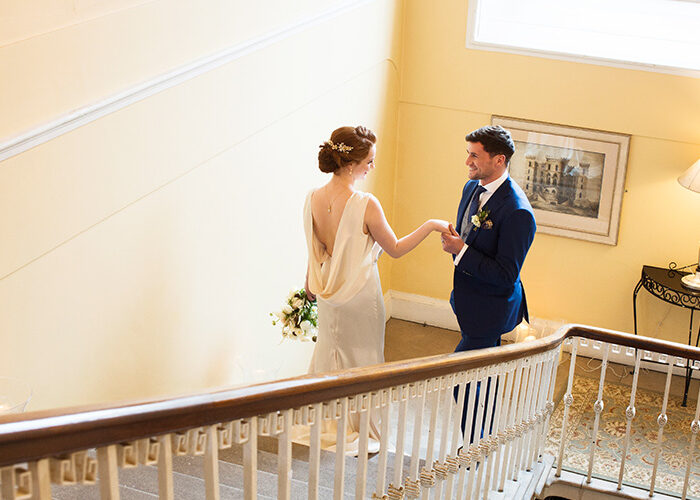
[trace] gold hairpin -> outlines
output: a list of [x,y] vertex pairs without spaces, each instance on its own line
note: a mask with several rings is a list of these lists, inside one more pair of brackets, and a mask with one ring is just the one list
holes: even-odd
[[343,142],[336,144],[329,140],[328,143],[330,145],[331,149],[345,153],[349,152],[353,150],[353,147],[345,145]]

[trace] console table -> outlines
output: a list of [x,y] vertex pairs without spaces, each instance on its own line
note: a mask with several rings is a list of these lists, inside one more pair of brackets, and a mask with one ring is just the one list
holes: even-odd
[[[638,335],[637,324],[637,307],[636,303],[638,293],[642,287],[659,299],[671,304],[690,310],[690,319],[688,335],[688,345],[692,345],[693,314],[695,310],[700,311],[700,292],[682,286],[681,279],[686,273],[667,268],[662,268],[644,265],[642,269],[641,278],[635,287],[633,295],[634,327],[634,334]],[[687,397],[691,376],[690,361],[686,363],[686,375],[684,395],[682,406],[687,406]],[[694,346],[698,347],[700,339],[700,325]]]

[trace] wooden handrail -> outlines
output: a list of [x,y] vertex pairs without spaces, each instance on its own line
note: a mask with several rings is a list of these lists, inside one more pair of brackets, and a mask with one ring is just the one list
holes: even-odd
[[468,352],[434,356],[353,369],[299,377],[195,395],[120,404],[75,407],[0,417],[0,467],[62,454],[150,437],[316,403],[404,384],[530,356],[557,348],[567,337],[579,337],[696,360],[700,360],[700,348],[581,325],[566,325],[550,336],[530,342]]

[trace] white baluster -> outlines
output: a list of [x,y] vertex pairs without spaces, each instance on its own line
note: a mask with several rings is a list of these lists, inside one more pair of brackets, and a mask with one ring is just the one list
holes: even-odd
[[437,426],[437,410],[439,405],[441,390],[441,377],[433,379],[430,383],[431,394],[430,401],[430,419],[428,433],[428,441],[425,461],[423,470],[421,472],[422,494],[422,499],[427,500],[430,495],[430,490],[435,484],[435,475],[431,468],[433,461],[434,449]]
[[525,368],[525,359],[520,357],[516,362],[515,376],[509,406],[507,425],[505,432],[507,439],[503,452],[502,467],[502,473],[498,488],[499,492],[504,490],[506,478],[510,477],[511,461],[511,457],[514,451],[514,442],[516,435],[516,423],[518,408],[518,402],[521,397],[522,376]]
[[292,445],[291,436],[293,413],[293,409],[282,410],[281,416],[283,420],[283,428],[278,440],[278,499],[289,500],[291,497],[291,483],[292,461]]
[[684,482],[682,494],[682,500],[686,500],[689,481],[690,471],[695,459],[695,446],[697,434],[700,430],[700,387],[699,385],[698,395],[696,402],[696,409],[694,419],[691,423],[690,428],[692,434],[689,453],[687,459],[687,465],[684,478]]
[[[467,488],[466,492],[467,498],[475,498],[479,495],[473,493],[477,464],[480,461],[479,446],[481,439],[482,424],[484,416],[484,411],[486,403],[486,388],[490,373],[488,369],[484,369],[479,380],[479,394],[476,418],[474,425],[474,440],[469,446],[472,457],[471,466],[467,478]],[[465,443],[472,430],[468,424],[465,428]],[[470,390],[476,391],[476,383]]]
[[[485,385],[482,385],[481,390],[485,391],[489,389],[486,398],[485,416],[480,434],[483,433],[484,437],[479,440],[478,450],[481,458],[477,474],[475,498],[479,498],[482,485],[484,485],[483,480],[484,472],[488,465],[491,449],[491,419],[494,412],[495,405],[497,370],[501,367],[498,365],[490,366],[488,378]],[[484,490],[487,498],[488,495],[488,480]]]
[[454,378],[454,373],[443,378],[444,383],[441,392],[442,396],[441,403],[442,422],[441,431],[440,446],[436,463],[434,466],[437,482],[435,492],[435,499],[441,498],[443,484],[447,478],[447,466],[445,463],[450,426],[453,404],[453,399],[452,390]]
[[503,399],[498,429],[499,441],[498,455],[495,459],[495,463],[494,480],[492,488],[502,492],[503,490],[501,483],[505,481],[505,472],[502,464],[503,464],[507,457],[508,444],[509,442],[508,438],[507,425],[513,421],[509,416],[512,412],[513,407],[511,394],[513,390],[513,383],[517,367],[519,366],[517,362],[510,362],[507,369],[506,376],[506,386],[503,392]]
[[534,438],[535,433],[534,428],[536,421],[536,417],[538,406],[541,396],[541,378],[544,367],[544,356],[537,356],[534,381],[532,387],[531,403],[529,408],[528,419],[523,423],[527,425],[526,436],[523,443],[523,469],[530,471],[532,464],[531,460],[532,452],[535,447]]
[[471,432],[471,427],[473,419],[473,409],[476,402],[476,392],[475,387],[478,379],[481,377],[482,369],[478,369],[469,372],[467,376],[467,384],[470,388],[466,408],[462,407],[458,408],[459,421],[461,424],[462,412],[466,412],[465,425],[464,432],[462,438],[462,447],[460,459],[460,463],[462,466],[459,471],[458,482],[456,493],[456,498],[462,498],[462,494],[465,486],[466,467],[471,467],[476,464],[472,457],[469,440],[469,432]]
[[219,500],[220,496],[219,485],[218,450],[218,444],[217,425],[213,425],[206,428],[207,440],[204,461],[204,469],[206,500]]
[[569,409],[573,402],[572,388],[578,343],[579,343],[579,338],[577,337],[572,339],[572,346],[569,371],[567,383],[567,390],[563,402],[565,404],[561,430],[557,468],[555,476],[560,478],[562,467],[568,420]]
[[668,420],[666,412],[671,380],[672,378],[673,364],[670,358],[668,360],[668,365],[664,396],[661,412],[658,417],[657,422],[659,427],[655,454],[650,486],[649,496],[653,496],[655,487],[655,483],[659,458],[661,451],[663,439],[663,430]]
[[419,466],[420,448],[420,443],[422,431],[422,421],[423,411],[427,392],[428,380],[415,383],[414,416],[414,426],[413,433],[412,452],[409,470],[409,477],[405,479],[406,489],[406,495],[410,498],[417,493],[420,494],[420,486],[418,470]]
[[591,482],[591,478],[596,444],[600,420],[600,415],[604,409],[603,394],[604,385],[607,366],[607,362],[610,348],[610,344],[606,343],[604,345],[603,354],[597,399],[594,405],[595,418],[592,439],[590,445],[588,471],[586,480],[587,484]]
[[520,396],[516,421],[517,436],[514,443],[511,457],[512,467],[512,473],[511,480],[517,481],[518,475],[521,469],[521,462],[523,443],[525,432],[525,427],[524,422],[527,417],[527,412],[532,393],[532,388],[534,380],[534,365],[535,361],[532,357],[525,360],[524,372],[522,378]]
[[100,494],[102,500],[119,500],[119,486],[116,445],[108,445],[108,446],[97,449]]
[[348,397],[340,398],[336,403],[336,418],[338,419],[336,441],[335,473],[334,484],[334,500],[343,500],[344,494],[345,453],[345,443],[347,431],[348,405]]
[[410,389],[407,384],[399,387],[399,411],[397,437],[397,443],[393,466],[394,477],[390,487],[398,491],[402,489],[402,483],[404,456],[404,450],[406,423],[408,405],[408,401],[410,397]]
[[384,494],[387,472],[388,448],[390,430],[389,425],[390,418],[391,396],[392,392],[400,390],[399,388],[381,390],[378,394],[379,402],[381,410],[380,449],[377,468],[377,480],[375,492],[375,497],[380,498]]
[[8,467],[2,467],[0,470],[0,493],[2,493],[2,500],[16,500],[15,491],[16,487],[15,482],[15,477],[14,466],[10,466]]
[[244,442],[243,451],[244,473],[244,496],[245,500],[257,500],[257,448],[258,426],[258,418],[254,416],[241,423],[241,434],[248,438]]
[[619,474],[618,478],[617,489],[621,490],[624,473],[624,469],[630,441],[632,421],[636,414],[635,401],[641,358],[642,350],[637,349],[635,358],[633,379],[631,389],[629,405],[625,411],[627,420],[624,446],[622,455]]
[[486,477],[484,489],[484,500],[488,500],[489,491],[495,488],[492,483],[494,464],[498,462],[498,453],[499,447],[498,440],[502,420],[501,416],[503,404],[504,396],[506,370],[509,365],[503,364],[499,364],[497,370],[498,370],[496,387],[498,388],[498,392],[494,396],[495,400],[493,424],[490,434],[489,441],[490,454],[487,462],[486,473]]
[[531,469],[540,459],[540,449],[544,434],[543,427],[545,424],[547,403],[550,391],[550,386],[554,360],[550,353],[543,354],[543,365],[539,387],[538,399],[535,411],[535,425],[532,432],[532,440],[531,455],[529,461]]
[[317,403],[312,406],[310,415],[312,420],[311,424],[310,435],[309,468],[308,495],[308,500],[313,500],[318,499],[320,466],[320,442],[321,430],[323,419],[323,407],[322,403]]
[[166,500],[173,500],[174,494],[172,464],[172,437],[169,433],[158,437],[159,446],[157,467],[158,471],[159,498]]
[[556,382],[559,363],[559,349],[556,349],[550,352],[551,360],[551,369],[547,395],[547,398],[544,409],[544,419],[542,427],[540,429],[540,436],[538,442],[537,459],[540,460],[542,456],[542,451],[549,429],[550,419],[554,408],[553,397]]
[[461,419],[461,414],[464,403],[466,390],[467,372],[460,372],[453,378],[453,387],[458,386],[457,403],[455,406],[453,395],[453,388],[449,397],[447,403],[453,415],[452,420],[452,436],[449,463],[448,465],[452,472],[448,476],[445,491],[445,498],[451,499],[454,485],[455,474],[459,472],[459,458],[457,455],[458,448],[463,441],[460,427]]
[[49,459],[41,459],[37,461],[29,463],[29,469],[32,479],[32,488],[34,493],[32,499],[35,500],[51,500],[51,490],[49,464]]
[[540,451],[542,439],[545,435],[543,431],[545,424],[547,408],[547,404],[550,392],[550,385],[552,381],[552,375],[554,368],[555,361],[551,353],[547,353],[544,357],[544,362],[541,376],[540,389],[540,395],[536,409],[536,423],[533,432],[533,442],[532,455],[530,459],[531,467],[541,460]]
[[355,499],[362,500],[365,496],[367,471],[368,455],[369,426],[372,408],[374,405],[372,393],[368,393],[356,396],[357,406],[357,410],[360,415],[359,444],[358,451],[358,461],[356,473]]

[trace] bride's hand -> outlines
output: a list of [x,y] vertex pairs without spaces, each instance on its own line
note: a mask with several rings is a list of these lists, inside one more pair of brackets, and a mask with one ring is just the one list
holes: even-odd
[[432,230],[435,231],[443,233],[449,233],[450,231],[449,227],[450,223],[446,221],[438,219],[433,219],[429,222],[431,222]]

